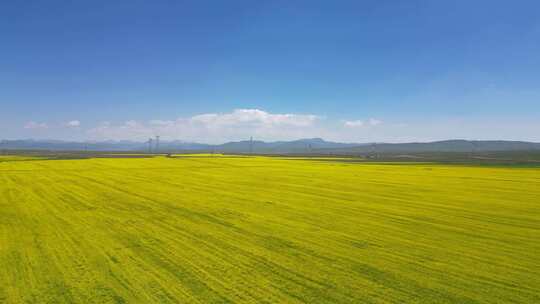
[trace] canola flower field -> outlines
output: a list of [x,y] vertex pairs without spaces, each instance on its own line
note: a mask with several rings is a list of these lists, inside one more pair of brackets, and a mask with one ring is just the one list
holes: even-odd
[[176,158],[111,158],[64,160],[46,160],[5,157],[0,158],[0,303],[540,303],[540,168],[530,168],[424,164],[351,163],[329,160],[292,159],[261,157],[234,157],[204,155]]

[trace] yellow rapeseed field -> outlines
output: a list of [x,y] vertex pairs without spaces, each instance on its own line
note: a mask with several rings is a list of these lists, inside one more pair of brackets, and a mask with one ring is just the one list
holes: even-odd
[[458,166],[427,164],[371,164],[322,160],[194,155],[189,157],[169,158],[50,160],[29,160],[4,157],[0,164],[0,303],[540,303],[540,168]]

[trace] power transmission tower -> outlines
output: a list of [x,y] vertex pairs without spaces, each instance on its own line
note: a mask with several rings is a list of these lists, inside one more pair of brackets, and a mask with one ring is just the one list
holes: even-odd
[[377,149],[377,145],[378,144],[374,143],[372,145],[372,150],[373,156],[374,158],[378,158]]
[[474,158],[474,154],[475,155],[477,151],[476,152],[477,148],[476,143],[475,141],[472,141],[470,142],[472,146],[471,153],[471,158]]

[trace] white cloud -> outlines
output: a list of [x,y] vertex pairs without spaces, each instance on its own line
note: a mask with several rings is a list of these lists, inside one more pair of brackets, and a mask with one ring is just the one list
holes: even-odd
[[66,126],[68,127],[77,128],[75,127],[80,127],[81,124],[79,120],[73,120],[68,122],[67,121]]
[[364,122],[360,120],[355,120],[353,121],[345,121],[344,124],[346,127],[360,127],[364,126]]
[[47,129],[48,127],[49,126],[45,123],[40,123],[32,121],[28,121],[24,126],[25,129]]
[[205,114],[193,116],[191,119],[192,122],[201,123],[209,125],[220,126],[246,125],[273,126],[283,125],[300,126],[308,126],[313,124],[319,117],[315,115],[283,114],[273,114],[257,109],[237,109],[230,113],[220,114]]
[[160,120],[153,120],[149,121],[149,124],[155,126],[170,126],[174,125],[174,121]]
[[276,139],[289,139],[313,136],[320,136],[321,130],[317,123],[322,117],[310,114],[275,114],[257,109],[238,109],[228,113],[208,113],[175,120],[151,120],[147,122],[127,121],[120,125],[103,124],[88,131],[88,135],[94,139],[124,139],[141,140],[158,135],[165,139],[178,139],[203,142],[220,142],[244,139],[253,136],[259,139],[271,140]]
[[381,124],[382,122],[381,120],[373,119],[375,118],[371,118],[368,120],[368,124],[372,126],[376,126]]
[[125,122],[125,127],[131,128],[135,128],[140,127],[140,125],[137,121],[131,120]]
[[382,124],[382,121],[374,118],[370,118],[365,122],[361,120],[344,121],[343,123],[345,127],[354,128],[368,126],[376,126]]
[[92,138],[102,140],[100,139],[122,140],[126,139],[133,140],[139,140],[145,138],[151,137],[155,135],[151,127],[133,120],[129,120],[120,125],[114,125],[109,122],[103,122],[97,127],[91,129],[87,131],[88,135]]

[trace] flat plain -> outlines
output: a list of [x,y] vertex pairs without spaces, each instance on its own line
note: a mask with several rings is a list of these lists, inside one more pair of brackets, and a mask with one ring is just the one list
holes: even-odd
[[420,164],[349,163],[323,159],[316,160],[261,157],[235,157],[202,155],[176,158],[111,158],[64,160],[41,160],[28,158],[4,157],[0,159],[0,303],[540,303],[540,168]]

